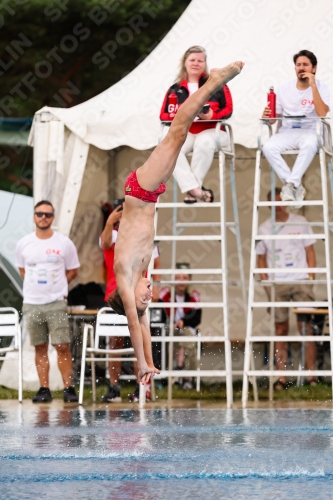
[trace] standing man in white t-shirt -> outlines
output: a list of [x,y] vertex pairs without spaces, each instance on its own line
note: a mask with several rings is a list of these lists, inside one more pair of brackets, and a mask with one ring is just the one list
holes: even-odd
[[[306,192],[301,183],[301,179],[309,166],[317,151],[316,118],[326,116],[330,108],[330,92],[328,86],[316,79],[317,59],[313,53],[307,50],[302,50],[292,58],[295,64],[296,79],[286,83],[279,88],[276,95],[276,117],[291,117],[282,119],[282,124],[277,133],[268,140],[263,147],[263,151],[269,163],[284,184],[281,194],[282,201],[298,201],[294,208],[300,208]],[[300,150],[292,170],[290,169],[280,153],[285,150]],[[263,112],[263,118],[270,118],[270,109],[268,105]],[[271,124],[277,120],[270,120]]]
[[55,231],[51,228],[54,218],[54,209],[50,201],[42,200],[34,206],[34,220],[36,227],[36,231],[23,237],[16,245],[16,262],[24,282],[23,287],[23,311],[26,328],[30,336],[31,343],[35,348],[37,370],[40,383],[40,389],[32,399],[34,403],[52,402],[52,397],[49,387],[49,366],[48,351],[49,335],[58,355],[58,366],[61,373],[64,385],[64,402],[77,402],[78,398],[72,385],[72,357],[70,349],[70,335],[67,312],[67,305],[68,283],[74,279],[80,266],[76,249],[72,241],[65,236]]
[[[305,217],[287,212],[286,207],[276,206],[276,224],[274,234],[285,235],[290,235],[290,240],[275,240],[275,257],[273,265],[273,240],[262,240],[257,244],[258,268],[280,268],[282,273],[275,273],[275,281],[286,281],[286,284],[275,284],[275,301],[314,301],[313,286],[310,281],[314,279],[314,273],[305,273],[297,272],[296,268],[316,268],[316,257],[314,247],[315,239],[293,239],[291,235],[300,234],[309,235],[314,234]],[[276,335],[287,336],[289,329],[289,307],[275,307],[275,323]],[[285,370],[287,363],[287,345],[286,341],[276,342],[275,348],[276,364],[278,370]],[[316,360],[316,347],[315,342],[306,342],[306,356],[305,363],[308,370],[315,370]],[[271,217],[258,227],[258,235],[269,235],[273,234]],[[286,386],[286,377],[281,376],[275,386],[276,390],[283,390]],[[281,188],[275,188],[275,201],[281,201]],[[269,276],[265,273],[261,273],[261,280],[274,280],[274,274]],[[308,284],[288,284],[288,282],[298,280],[310,280]],[[316,378],[309,376],[307,382],[311,385],[317,385]],[[285,273],[282,269],[294,267],[296,273]],[[311,325],[306,323],[306,334],[312,335]],[[270,300],[271,287],[265,287],[266,292]],[[302,322],[298,320],[298,327],[302,334]],[[271,193],[266,197],[271,201]]]

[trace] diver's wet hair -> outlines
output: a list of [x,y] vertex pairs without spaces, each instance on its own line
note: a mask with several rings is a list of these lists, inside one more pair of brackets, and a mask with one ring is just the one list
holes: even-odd
[[[109,295],[108,299],[108,303],[109,305],[117,314],[126,316],[125,310],[122,299],[121,298],[118,289],[116,289]],[[146,313],[146,308],[142,309],[137,308],[137,312],[138,316],[142,316]]]

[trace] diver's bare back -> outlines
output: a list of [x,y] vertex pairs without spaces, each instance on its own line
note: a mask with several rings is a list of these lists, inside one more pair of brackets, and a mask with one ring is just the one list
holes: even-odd
[[118,233],[117,242],[115,246],[115,257],[114,266],[116,273],[127,274],[129,271],[132,275],[132,286],[136,286],[138,280],[147,269],[152,255],[154,239],[154,222],[155,204],[145,202],[137,198],[130,196],[125,197],[124,211]]

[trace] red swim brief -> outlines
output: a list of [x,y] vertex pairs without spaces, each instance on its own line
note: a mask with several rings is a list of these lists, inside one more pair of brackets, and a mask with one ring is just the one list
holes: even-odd
[[151,192],[144,189],[139,185],[137,178],[136,171],[133,171],[128,177],[125,182],[125,195],[132,196],[141,200],[145,202],[152,203],[156,203],[160,194],[164,193],[166,189],[166,185],[162,182],[158,188],[155,191]]

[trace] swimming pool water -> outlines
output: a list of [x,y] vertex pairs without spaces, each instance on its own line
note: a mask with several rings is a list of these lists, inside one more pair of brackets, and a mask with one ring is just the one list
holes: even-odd
[[50,410],[39,407],[28,411],[0,411],[0,498],[14,499],[130,499],[161,500],[174,498],[189,499],[303,499],[333,499],[333,410],[152,410],[130,411],[102,410]]

